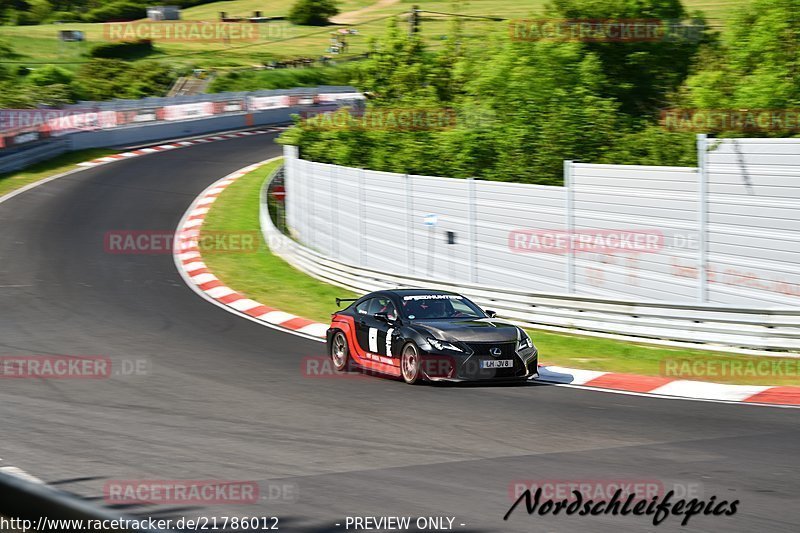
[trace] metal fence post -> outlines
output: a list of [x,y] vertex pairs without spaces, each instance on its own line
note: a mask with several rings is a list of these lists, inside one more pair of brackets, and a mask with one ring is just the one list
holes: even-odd
[[698,289],[698,303],[708,303],[708,204],[708,164],[707,138],[707,134],[697,134],[698,179],[699,181],[698,192],[698,274],[699,278]]
[[286,193],[283,209],[284,222],[288,225],[290,206],[292,199],[289,193],[293,187],[292,183],[294,176],[292,173],[292,152],[288,149],[290,145],[284,145],[283,153],[284,159],[284,186]]
[[330,230],[331,238],[331,252],[334,257],[340,258],[339,242],[338,235],[338,179],[338,166],[332,164],[330,175],[331,203],[331,226]]
[[575,257],[574,248],[572,245],[572,241],[574,230],[574,192],[573,169],[573,161],[569,160],[565,160],[563,169],[564,177],[564,184],[566,192],[566,224],[569,246],[567,253],[567,291],[570,295],[575,293]]
[[405,187],[406,227],[406,247],[407,265],[408,273],[413,275],[415,271],[414,260],[414,243],[413,220],[413,193],[412,178],[409,174],[405,174]]
[[306,192],[307,206],[306,213],[308,237],[308,242],[311,247],[317,249],[316,236],[315,219],[313,215],[314,208],[313,185],[315,172],[313,169],[311,172],[307,172],[306,181]]
[[477,199],[476,184],[476,179],[471,177],[467,179],[468,185],[468,200],[469,240],[469,278],[471,283],[478,283],[477,245],[477,207],[476,203]]
[[365,187],[365,169],[359,169],[358,190],[359,206],[358,210],[359,214],[359,260],[361,266],[366,266],[366,237],[365,233],[366,229],[366,203],[365,198],[366,194]]

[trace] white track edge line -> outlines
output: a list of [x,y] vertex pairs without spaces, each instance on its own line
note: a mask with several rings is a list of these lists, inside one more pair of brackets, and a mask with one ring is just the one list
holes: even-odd
[[[121,161],[134,158],[122,158],[111,161],[100,163],[94,163],[98,158],[90,160],[84,161],[76,164],[77,168],[51,176],[39,180],[9,192],[0,197],[0,204],[1,204],[22,193],[49,182],[72,174],[91,169],[110,163],[117,161]],[[149,155],[156,153],[160,153],[160,151],[155,151],[139,154],[138,157]],[[92,164],[89,166],[79,166],[85,164]],[[267,134],[272,132],[263,132]],[[140,150],[147,148],[139,148]],[[110,154],[113,155],[120,155],[118,154]]]
[[653,398],[671,400],[678,400],[726,404],[741,405],[748,405],[758,407],[773,407],[793,409],[800,409],[800,405],[781,404],[777,404],[754,402],[749,402],[741,400],[728,400],[675,396],[611,389],[581,385],[577,385],[553,382],[549,382],[535,379],[530,381],[530,383],[542,383],[543,385],[578,389],[596,392]]

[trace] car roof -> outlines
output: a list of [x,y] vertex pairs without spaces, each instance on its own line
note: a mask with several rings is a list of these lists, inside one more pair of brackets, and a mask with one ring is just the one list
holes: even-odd
[[457,293],[449,291],[428,289],[392,289],[394,290],[377,291],[379,292],[374,294],[383,293],[387,293],[394,294],[398,296],[404,296],[431,295],[458,295]]

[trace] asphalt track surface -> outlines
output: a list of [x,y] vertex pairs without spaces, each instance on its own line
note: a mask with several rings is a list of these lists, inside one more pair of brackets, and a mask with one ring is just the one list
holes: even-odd
[[[0,379],[0,464],[17,466],[59,487],[103,504],[103,484],[114,479],[196,479],[257,480],[264,487],[285,485],[299,490],[296,500],[237,506],[155,505],[128,509],[139,516],[280,516],[281,531],[344,531],[345,516],[455,516],[455,531],[655,531],[648,517],[529,517],[519,508],[506,523],[501,519],[511,504],[509,485],[517,480],[640,480],[688,484],[707,498],[740,500],[739,512],[731,518],[694,517],[684,531],[797,531],[800,520],[798,465],[800,412],[791,409],[647,398],[540,385],[489,387],[412,387],[393,380],[372,377],[308,378],[301,371],[302,358],[323,354],[323,345],[252,323],[204,301],[183,283],[169,255],[115,255],[104,252],[103,235],[110,230],[172,230],[196,195],[211,183],[233,170],[280,153],[269,134],[213,143],[112,163],[48,183],[0,204],[0,355],[56,354],[109,356],[114,361],[146,360],[147,374],[98,380]],[[680,530],[678,518],[668,518],[657,531]]]

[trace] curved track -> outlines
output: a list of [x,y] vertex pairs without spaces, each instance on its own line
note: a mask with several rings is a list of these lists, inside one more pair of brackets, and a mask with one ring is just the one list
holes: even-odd
[[[144,516],[281,515],[283,531],[338,531],[346,515],[455,515],[457,531],[547,530],[638,531],[653,529],[648,519],[629,517],[526,517],[519,510],[508,523],[501,520],[510,504],[508,484],[521,479],[579,480],[629,479],[701,484],[705,496],[741,500],[739,513],[731,518],[693,517],[688,530],[794,531],[800,518],[797,506],[799,430],[796,410],[627,396],[545,386],[497,387],[411,387],[388,379],[309,379],[300,372],[302,357],[321,355],[321,344],[265,328],[208,304],[183,284],[170,255],[112,255],[104,252],[103,235],[108,230],[173,230],[195,195],[224,174],[279,152],[268,135],[201,145],[111,164],[48,183],[0,204],[0,355],[55,354],[104,354],[116,361],[145,359],[148,374],[99,380],[0,380],[0,465],[14,465],[74,493],[102,500],[102,485],[109,479],[247,479],[295,484],[301,493],[298,502],[234,507],[153,506],[135,510]],[[679,521],[671,517],[658,530],[675,530]]]

